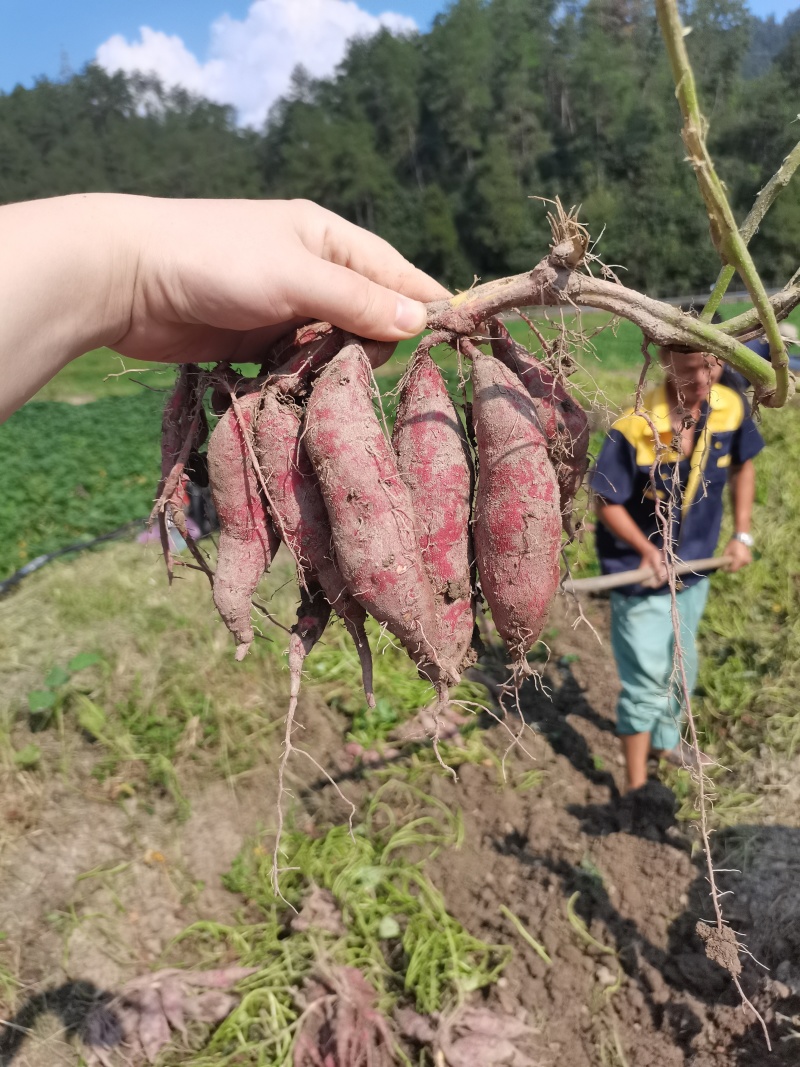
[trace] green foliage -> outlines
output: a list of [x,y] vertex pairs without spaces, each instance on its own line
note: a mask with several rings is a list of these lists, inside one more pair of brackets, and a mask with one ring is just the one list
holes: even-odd
[[166,90],[152,76],[109,74],[91,63],[83,72],[59,83],[43,78],[30,90],[17,87],[9,94],[0,94],[0,199],[5,202],[82,191],[110,191],[161,196],[258,196],[262,189],[255,153],[256,134],[236,129],[232,110],[196,97],[183,90]]
[[41,756],[41,749],[36,745],[30,743],[14,753],[14,764],[21,770],[33,770],[38,766]]
[[[298,908],[309,889],[316,885],[331,891],[339,904],[347,933],[339,944],[331,949],[331,958],[350,963],[357,961],[383,994],[395,998],[403,991],[412,997],[418,1010],[427,1013],[440,1011],[460,997],[493,982],[511,957],[507,946],[490,945],[473,938],[447,912],[442,899],[423,869],[440,850],[459,846],[463,833],[460,816],[443,803],[396,779],[380,787],[371,798],[363,823],[351,833],[347,826],[335,826],[320,838],[294,832],[285,837],[281,890],[287,901]],[[258,843],[242,850],[225,882],[228,888],[261,906],[268,915],[278,903],[271,886],[272,856]],[[402,950],[400,966],[391,942],[397,938]]]
[[[99,654],[86,652],[76,655],[69,662],[66,668],[57,665],[51,668],[44,679],[44,688],[30,691],[27,696],[30,728],[34,731],[43,730],[61,716],[72,699],[81,691],[83,678],[75,682],[74,676],[93,666],[101,665],[103,661]],[[38,762],[38,757],[28,761],[27,765],[32,766]],[[21,753],[17,753],[15,760],[21,765]],[[36,746],[26,746],[30,750]]]
[[[419,709],[435,700],[434,687],[419,677],[406,652],[384,633],[374,620],[369,620],[367,629],[374,660],[374,683],[378,702],[374,709],[367,708],[362,690],[360,663],[351,639],[342,626],[335,623],[328,630],[324,641],[317,645],[304,666],[305,673],[316,686],[318,693],[330,707],[346,715],[352,722],[350,737],[368,749],[386,740],[391,730],[408,719]],[[454,700],[486,703],[485,687],[473,682],[463,681],[450,692]]]
[[[488,944],[473,937],[447,912],[441,897],[424,872],[425,863],[443,848],[459,847],[461,820],[448,807],[400,782],[382,787],[370,802],[365,823],[351,837],[346,827],[336,825],[314,838],[295,831],[285,835],[286,899],[300,907],[309,891],[330,890],[345,924],[341,935],[313,926],[286,934],[286,909],[271,890],[271,859],[261,843],[248,844],[234,862],[227,880],[228,888],[242,895],[261,916],[247,925],[227,926],[207,921],[194,924],[176,940],[173,951],[221,963],[235,957],[240,964],[257,968],[257,973],[240,984],[240,1002],[214,1032],[206,1045],[184,1061],[187,1067],[283,1067],[290,1061],[301,1012],[295,994],[316,967],[329,972],[336,966],[358,967],[375,990],[378,1009],[389,1016],[397,1003],[410,1001],[422,1011],[451,1010],[465,994],[494,982],[512,955],[509,946]],[[410,1067],[410,1061],[397,1049],[399,1059]]]
[[[736,575],[720,574],[715,581],[715,594],[710,600],[701,629],[702,660],[698,704],[705,741],[720,751],[722,765],[756,755],[763,744],[790,759],[800,745],[800,729],[794,712],[800,654],[798,579],[800,568],[794,537],[800,520],[800,470],[795,458],[800,454],[800,434],[795,418],[775,418],[776,412],[765,411],[761,428],[768,446],[756,461],[760,496],[754,512],[754,529],[759,555],[757,562]],[[723,540],[730,531],[729,522],[723,532]]]
[[[684,162],[674,90],[651,5],[599,0],[557,6],[552,0],[455,0],[424,35],[394,36],[387,31],[352,42],[335,76],[323,80],[298,67],[287,95],[275,104],[263,132],[238,130],[231,109],[161,86],[153,77],[110,75],[94,65],[60,83],[42,79],[34,87],[0,95],[0,202],[76,191],[105,190],[163,196],[308,197],[383,235],[417,263],[453,287],[526,268],[546,249],[541,207],[525,196],[553,196],[583,204],[586,217],[604,260],[624,266],[627,281],[652,293],[704,291],[718,267],[692,170]],[[711,121],[710,146],[740,218],[795,140],[794,122],[800,74],[798,19],[788,19],[783,29],[751,17],[740,0],[690,0],[685,12],[702,101]],[[766,284],[783,282],[793,269],[800,221],[800,197],[790,189],[762,227],[752,247]]]
[[0,579],[40,554],[108,532],[133,519],[149,515],[159,468],[159,440],[163,395],[143,391],[137,396],[108,398],[80,406],[29,403],[0,427],[0,448],[4,457],[3,507],[0,511]]

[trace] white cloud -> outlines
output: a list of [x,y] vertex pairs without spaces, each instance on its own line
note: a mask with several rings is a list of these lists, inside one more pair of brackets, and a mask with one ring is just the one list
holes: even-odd
[[352,0],[254,0],[243,21],[224,14],[211,25],[208,58],[204,63],[186,48],[182,39],[145,26],[140,28],[140,39],[130,42],[116,34],[99,46],[96,56],[98,63],[111,72],[119,70],[153,72],[167,85],[179,85],[216,101],[235,106],[242,124],[260,126],[271,104],[288,88],[292,69],[302,62],[315,77],[330,76],[344,55],[347,41],[354,36],[369,36],[384,26],[393,32],[409,32],[417,28],[413,19],[390,11],[375,17],[362,9]]

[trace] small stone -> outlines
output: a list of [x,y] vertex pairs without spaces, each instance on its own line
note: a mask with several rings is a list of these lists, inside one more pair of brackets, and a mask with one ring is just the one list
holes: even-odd
[[773,993],[778,1000],[784,1000],[789,998],[792,994],[792,992],[788,985],[780,981],[773,981],[771,987]]
[[627,994],[629,1002],[632,1006],[640,1010],[645,1008],[646,1004],[645,996],[639,988],[633,985],[629,985]]
[[601,986],[608,987],[615,985],[617,981],[617,976],[609,968],[604,965],[601,965],[597,967],[595,974],[597,981]]

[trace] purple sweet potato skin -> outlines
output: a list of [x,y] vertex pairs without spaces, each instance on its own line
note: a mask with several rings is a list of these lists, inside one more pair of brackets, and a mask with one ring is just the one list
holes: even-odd
[[404,383],[396,418],[392,441],[397,456],[399,472],[411,495],[418,539],[426,572],[433,588],[437,615],[435,644],[440,660],[456,664],[461,670],[476,658],[471,647],[474,624],[471,578],[470,515],[474,475],[466,436],[440,372],[427,352],[421,352],[415,358]]
[[272,506],[276,512],[275,522],[283,539],[291,550],[305,579],[319,582],[327,598],[338,614],[364,622],[365,613],[349,594],[346,583],[337,565],[327,510],[314,469],[303,441],[301,411],[295,404],[285,398],[274,388],[266,388],[255,433],[255,448]]
[[[208,449],[209,482],[220,525],[218,555],[213,590],[214,602],[227,627],[237,640],[236,659],[243,659],[254,637],[251,619],[251,599],[261,577],[271,564],[279,542],[266,513],[257,478],[233,406],[220,419],[212,434]],[[251,433],[259,400],[258,393],[240,398],[238,404],[246,430]]]
[[382,430],[373,407],[369,364],[361,345],[347,345],[318,378],[308,403],[304,429],[304,442],[316,472],[328,513],[339,567],[353,596],[397,637],[430,680],[457,677],[455,665],[442,663],[436,668],[437,656],[430,641],[435,640],[436,614],[433,591],[426,574],[415,530],[413,508],[409,491],[400,477],[394,453]]
[[479,469],[474,526],[475,551],[482,588],[498,630],[518,662],[539,637],[547,618],[549,606],[558,586],[561,519],[558,484],[547,453],[546,440],[538,424],[532,401],[518,377],[493,357],[482,356],[473,363],[474,417],[479,459]]
[[491,344],[494,356],[521,378],[534,402],[534,407],[547,440],[551,459],[558,478],[563,525],[567,532],[571,533],[572,503],[587,471],[590,434],[587,414],[543,363],[512,337],[504,325],[497,318],[490,321]]
[[367,615],[364,609],[351,595],[337,564],[328,515],[316,475],[304,444],[300,410],[277,384],[265,389],[255,433],[255,447],[276,525],[298,564],[298,577],[308,588],[320,586],[328,604],[338,613],[353,640],[361,663],[364,688],[369,706],[375,707],[372,660],[365,628]]

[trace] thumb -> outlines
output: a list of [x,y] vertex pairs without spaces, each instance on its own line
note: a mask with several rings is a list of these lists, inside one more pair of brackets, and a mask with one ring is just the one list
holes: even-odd
[[354,334],[383,341],[395,341],[414,336],[425,328],[427,317],[426,305],[376,283],[348,268],[309,255],[298,272],[299,283],[295,292],[289,294],[293,311],[298,315],[328,321],[334,325]]

